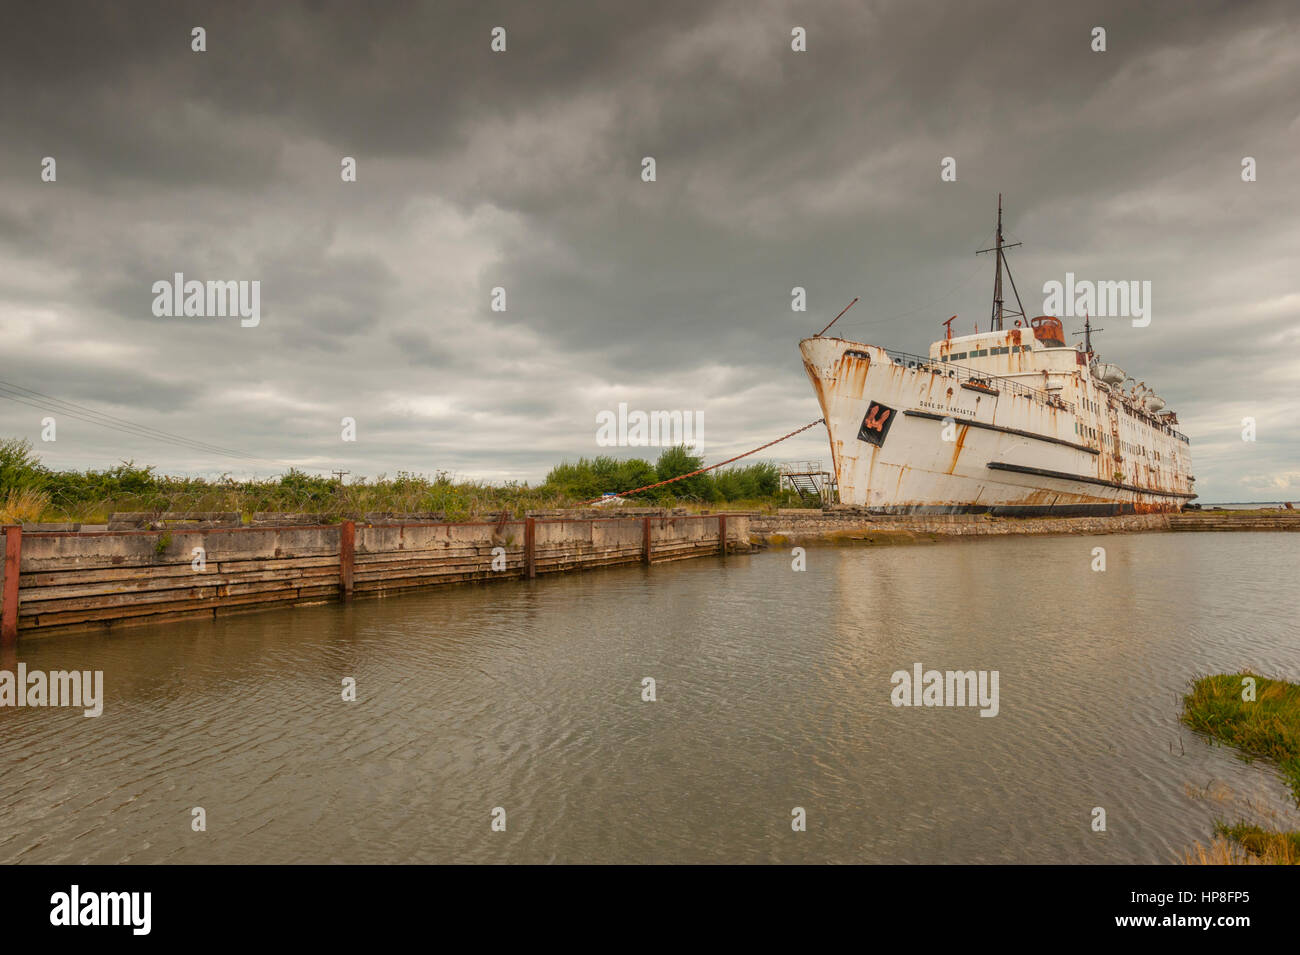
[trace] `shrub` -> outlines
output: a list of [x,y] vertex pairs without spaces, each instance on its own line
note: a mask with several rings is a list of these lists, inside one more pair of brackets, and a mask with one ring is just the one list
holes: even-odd
[[27,439],[11,438],[0,440],[0,496],[6,496],[11,492],[42,487],[46,472],[33,452],[31,444]]

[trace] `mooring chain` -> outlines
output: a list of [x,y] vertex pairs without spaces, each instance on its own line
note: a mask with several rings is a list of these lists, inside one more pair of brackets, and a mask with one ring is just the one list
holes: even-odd
[[614,497],[622,497],[655,488],[678,481],[722,467],[790,438],[820,424],[824,424],[824,418],[820,418],[794,431],[758,447],[713,465],[678,476],[628,491],[611,494],[587,501],[582,502],[577,506],[583,506],[609,500]]

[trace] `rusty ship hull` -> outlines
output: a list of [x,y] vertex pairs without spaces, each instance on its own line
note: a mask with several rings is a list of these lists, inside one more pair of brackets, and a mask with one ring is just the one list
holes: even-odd
[[1146,387],[1124,390],[1113,365],[1101,365],[1089,351],[1066,345],[1057,319],[1042,316],[1013,328],[935,341],[928,356],[916,356],[839,338],[815,336],[800,342],[804,365],[820,403],[828,433],[840,503],[881,512],[1058,515],[1177,512],[1194,498],[1189,440],[1172,426],[1178,421]]

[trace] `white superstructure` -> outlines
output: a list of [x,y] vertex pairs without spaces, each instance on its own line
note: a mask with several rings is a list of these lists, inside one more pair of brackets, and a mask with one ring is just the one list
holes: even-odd
[[908,355],[873,345],[819,335],[800,341],[803,361],[824,413],[841,503],[888,511],[986,512],[1012,514],[1104,514],[1179,510],[1195,496],[1188,438],[1175,429],[1177,418],[1145,384],[1123,389],[1129,379],[1118,366],[1098,361],[1090,345],[1068,346],[1060,320],[1046,315],[1026,320],[1022,312],[1011,328],[1003,328],[1001,215],[999,207],[998,262],[992,330],[963,336],[948,336],[932,344],[928,356]]

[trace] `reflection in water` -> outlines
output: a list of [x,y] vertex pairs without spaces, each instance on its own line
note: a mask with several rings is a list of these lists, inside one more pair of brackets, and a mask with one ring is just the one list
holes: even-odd
[[[54,637],[19,649],[29,668],[104,670],[105,714],[91,720],[72,710],[0,709],[0,862],[739,861],[1168,862],[1208,832],[1223,808],[1189,796],[1188,788],[1225,784],[1300,829],[1300,817],[1277,774],[1179,728],[1179,694],[1194,675],[1249,666],[1266,674],[1300,680],[1293,572],[1300,550],[1296,534],[1185,534],[970,540],[909,547],[809,550],[807,572],[794,573],[786,552],[412,593],[398,597],[125,631],[116,637]],[[1000,715],[981,719],[977,708],[892,707],[890,675],[919,662],[927,669],[998,670]],[[1108,832],[1089,831],[1094,806],[1106,808]],[[1089,570],[1094,546],[1107,548],[1107,572]],[[206,809],[207,832],[190,831],[191,808]],[[807,809],[808,831],[791,832],[793,807]],[[657,680],[658,702],[641,701],[641,680]],[[489,829],[495,806],[507,810],[507,831]],[[340,699],[345,677],[356,679],[358,702]]]

